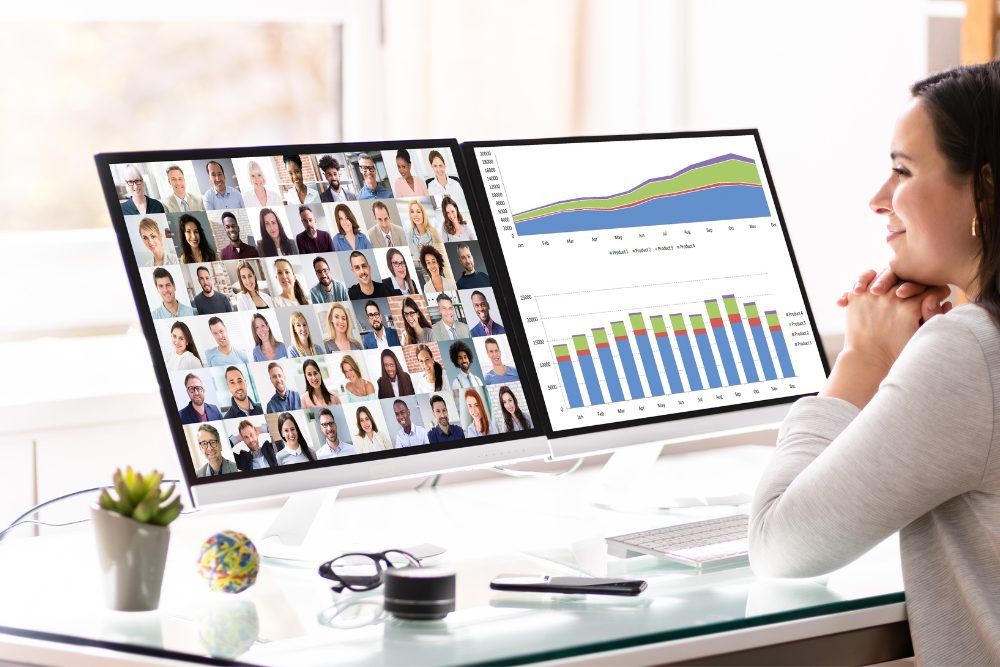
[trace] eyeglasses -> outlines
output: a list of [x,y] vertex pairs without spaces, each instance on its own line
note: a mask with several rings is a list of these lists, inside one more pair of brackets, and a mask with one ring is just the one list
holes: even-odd
[[368,312],[370,313],[366,313],[368,319],[373,319],[380,318],[380,312],[373,312],[375,313]]
[[401,260],[395,260],[391,262],[391,265],[395,267],[401,267],[406,266],[406,262]]
[[411,311],[403,311],[404,318],[405,317],[409,317],[418,315],[417,311],[409,310]]
[[141,178],[136,180],[127,180],[125,181],[126,185],[130,186],[131,187],[136,187],[144,182]]
[[319,575],[335,582],[331,589],[338,593],[347,590],[358,592],[371,590],[381,585],[384,568],[409,567],[422,567],[415,556],[402,550],[391,549],[382,552],[372,553],[352,553],[344,554],[319,566]]
[[201,393],[205,391],[203,386],[189,386],[191,387],[187,387],[188,394],[189,393]]
[[359,165],[359,169],[364,173],[372,172],[372,174],[376,170],[374,165],[369,166],[367,165]]
[[202,449],[211,448],[219,445],[219,440],[215,439],[210,439],[212,440],[199,441],[199,445]]

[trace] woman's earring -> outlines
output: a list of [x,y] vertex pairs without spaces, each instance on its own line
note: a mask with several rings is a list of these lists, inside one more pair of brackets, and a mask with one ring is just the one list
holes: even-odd
[[972,236],[975,237],[977,236],[977,232],[978,218],[975,214],[972,219],[972,223],[971,228]]

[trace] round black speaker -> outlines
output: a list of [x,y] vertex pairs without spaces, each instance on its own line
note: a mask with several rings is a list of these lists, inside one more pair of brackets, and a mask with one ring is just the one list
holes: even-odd
[[456,577],[454,572],[437,568],[425,568],[408,567],[404,568],[389,568],[384,573],[384,609],[396,618],[410,620],[437,620],[445,618],[447,614],[455,610]]

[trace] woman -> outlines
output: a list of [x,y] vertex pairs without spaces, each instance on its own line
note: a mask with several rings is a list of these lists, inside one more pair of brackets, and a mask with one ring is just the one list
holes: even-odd
[[460,197],[464,199],[464,193],[461,185],[457,178],[447,176],[446,170],[446,164],[441,153],[436,150],[432,150],[428,155],[429,161],[435,176],[427,182],[429,195],[450,195],[454,197]]
[[329,307],[327,321],[331,338],[324,340],[326,352],[330,353],[341,351],[361,350],[364,346],[353,336],[354,326],[348,308],[341,303],[335,302]]
[[145,262],[144,266],[155,267],[178,263],[178,259],[172,247],[165,248],[163,244],[163,236],[156,221],[146,216],[140,221],[138,231],[143,244],[151,254],[151,259]]
[[269,324],[264,316],[260,314],[254,314],[252,320],[252,329],[255,346],[253,352],[253,361],[270,361],[288,356],[286,346],[275,338]]
[[266,189],[266,179],[260,166],[256,161],[252,160],[248,162],[248,174],[251,187],[243,191],[244,202],[246,207],[260,207],[283,206],[282,200],[278,193],[270,190]]
[[166,366],[169,371],[186,370],[202,368],[203,364],[189,328],[184,322],[177,321],[170,327],[171,341],[175,353],[167,355]]
[[185,264],[217,261],[217,255],[210,245],[198,219],[189,214],[182,214],[178,221],[181,233],[181,253],[180,262]]
[[340,368],[347,380],[344,388],[347,393],[347,402],[355,402],[365,400],[370,400],[376,398],[375,385],[363,377],[359,365],[351,355],[346,355],[342,358]]
[[434,358],[433,354],[430,349],[426,344],[421,344],[417,349],[417,361],[424,370],[424,374],[416,375],[414,382],[415,393],[431,393],[442,390],[444,386],[444,376],[443,367]]
[[284,443],[284,448],[278,451],[276,457],[279,466],[316,461],[315,456],[308,445],[304,435],[291,413],[285,412],[278,416],[278,430]]
[[366,235],[361,232],[356,218],[350,208],[343,203],[336,205],[334,216],[336,221],[338,233],[333,237],[334,251],[350,251],[362,249],[371,249],[372,245]]
[[499,390],[498,395],[501,403],[506,433],[525,430],[533,428],[533,425],[529,415],[523,413],[519,407],[516,396],[512,390],[506,386],[502,386]]
[[161,202],[146,195],[144,179],[135,164],[127,164],[124,173],[126,187],[130,197],[121,203],[123,215],[142,215],[166,212]]
[[456,291],[456,285],[453,279],[445,276],[445,261],[442,254],[435,246],[427,245],[420,247],[419,258],[425,272],[426,278],[424,286],[425,293],[438,293],[444,291]]
[[382,399],[413,395],[415,392],[411,376],[406,372],[395,353],[390,349],[383,349],[380,356],[381,375],[377,382],[378,398]]
[[[1000,664],[1000,608],[991,600],[998,576],[997,545],[1000,541],[1000,445],[993,415],[1000,414],[1000,146],[995,134],[1000,111],[1000,61],[949,70],[918,82],[895,125],[891,146],[891,174],[869,203],[875,212],[886,217],[891,267],[878,276],[870,270],[838,302],[847,309],[844,346],[820,395],[802,399],[792,407],[781,429],[772,462],[760,480],[751,510],[750,562],[761,575],[812,576],[841,567],[898,530],[909,625],[918,664]],[[940,304],[952,283],[964,290],[972,303],[953,310]]]
[[258,252],[265,257],[272,257],[280,255],[298,254],[298,250],[294,241],[288,237],[275,211],[269,208],[262,208],[259,215],[259,226],[261,239],[258,243]]
[[473,437],[496,434],[496,429],[495,425],[491,423],[486,408],[480,395],[475,389],[467,389],[464,394],[465,403],[470,415],[471,421],[465,428],[465,433],[466,437]]
[[332,405],[339,405],[341,402],[337,396],[329,391],[325,385],[318,363],[313,359],[306,359],[303,363],[303,372],[306,382],[306,390],[302,396],[302,404],[304,408],[315,408]]
[[286,259],[282,258],[275,261],[274,267],[276,279],[281,290],[279,294],[272,297],[275,307],[294,307],[300,305],[309,305],[310,301],[294,273],[291,263]]
[[419,308],[415,300],[407,296],[402,302],[401,311],[404,327],[404,337],[403,344],[408,345],[433,342],[435,339],[433,335],[432,326],[424,314]]
[[390,276],[384,279],[383,282],[391,296],[408,295],[412,295],[417,293],[416,285],[410,275],[408,265],[405,257],[397,248],[390,248],[386,253],[386,261],[390,271]]
[[418,200],[412,200],[408,207],[408,213],[411,224],[411,228],[409,236],[409,243],[417,248],[421,245],[441,242],[440,237],[436,229],[432,226],[424,208]]
[[473,227],[465,221],[455,201],[450,197],[445,196],[442,201],[441,206],[444,219],[443,229],[444,231],[444,241],[449,242],[466,241],[477,240]]
[[409,152],[405,149],[399,149],[396,155],[396,163],[400,176],[395,182],[394,186],[395,196],[398,198],[416,196],[427,196],[429,195],[426,185],[422,180],[415,178],[412,174],[412,164]]
[[238,265],[237,273],[241,291],[237,295],[237,310],[242,311],[275,307],[273,301],[269,295],[259,291],[256,271],[251,264],[242,260]]
[[290,179],[292,186],[285,194],[286,203],[290,205],[300,205],[320,202],[319,193],[314,187],[307,186],[304,182],[302,164],[301,158],[297,155],[284,155],[283,159],[285,167]]
[[356,424],[358,429],[354,443],[358,453],[366,453],[378,451],[384,451],[392,449],[392,445],[386,434],[379,431],[370,411],[366,406],[360,406],[356,413]]
[[290,317],[290,327],[292,334],[292,344],[289,350],[289,356],[293,358],[309,356],[318,356],[324,354],[324,350],[312,342],[309,326],[304,314],[299,311],[294,311]]

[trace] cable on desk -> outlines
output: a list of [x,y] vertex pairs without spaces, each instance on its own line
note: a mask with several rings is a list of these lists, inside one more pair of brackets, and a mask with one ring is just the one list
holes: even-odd
[[[32,507],[20,515],[10,524],[0,532],[0,541],[4,540],[8,532],[21,525],[37,525],[55,527],[62,527],[86,522],[90,519],[85,519],[63,523],[49,523],[25,518],[47,506],[73,497],[90,493],[98,492],[104,489],[115,489],[114,484],[101,486],[78,490],[61,496],[44,501]],[[180,480],[162,480],[161,483],[178,484]],[[181,514],[189,514],[197,510],[190,510],[186,512]]]

